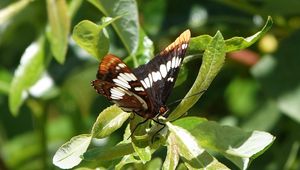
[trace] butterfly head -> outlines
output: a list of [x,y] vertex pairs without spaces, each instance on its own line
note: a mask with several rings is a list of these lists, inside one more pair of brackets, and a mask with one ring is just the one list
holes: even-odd
[[163,105],[164,106],[160,106],[159,111],[159,115],[165,115],[165,112],[166,114],[169,110],[167,106]]

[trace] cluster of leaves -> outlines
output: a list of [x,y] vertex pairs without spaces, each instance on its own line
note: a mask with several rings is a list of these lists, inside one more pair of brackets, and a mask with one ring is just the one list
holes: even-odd
[[[6,169],[3,164],[12,169],[45,169],[53,165],[50,159],[59,146],[73,135],[88,131],[95,118],[93,114],[105,107],[109,103],[104,100],[95,102],[96,107],[93,102],[96,95],[88,84],[94,77],[98,62],[110,47],[111,52],[129,56],[123,59],[131,66],[137,66],[146,62],[153,56],[154,46],[151,40],[146,36],[145,32],[155,40],[160,37],[155,46],[164,46],[165,38],[189,27],[194,35],[214,34],[216,29],[220,29],[227,38],[233,35],[248,35],[263,24],[260,16],[273,15],[275,26],[259,43],[259,47],[273,42],[261,43],[270,37],[276,37],[279,42],[277,52],[267,52],[252,46],[251,51],[258,51],[264,56],[250,67],[232,63],[232,53],[228,55],[226,66],[205,93],[206,98],[191,108],[200,96],[184,100],[169,116],[166,129],[160,133],[161,137],[152,144],[149,139],[159,127],[154,126],[145,134],[146,125],[139,130],[140,135],[132,138],[134,146],[127,140],[130,133],[129,126],[126,130],[124,142],[112,147],[115,143],[120,141],[119,135],[127,123],[120,127],[129,115],[114,106],[100,114],[90,134],[75,138],[73,149],[82,146],[75,159],[61,166],[73,166],[83,160],[98,160],[90,162],[82,161],[81,166],[95,167],[99,166],[108,167],[111,163],[120,168],[124,166],[175,167],[172,163],[180,158],[178,167],[195,167],[194,161],[201,160],[202,165],[215,164],[215,159],[209,162],[211,156],[196,157],[191,153],[220,153],[239,167],[247,167],[250,161],[263,152],[258,151],[271,145],[255,142],[246,142],[253,136],[257,136],[257,131],[246,132],[239,130],[226,130],[227,126],[225,127],[209,121],[193,117],[175,120],[189,109],[189,115],[207,112],[210,120],[218,117],[221,123],[235,125],[250,130],[256,129],[273,132],[279,140],[250,167],[257,169],[271,168],[276,169],[299,169],[299,124],[300,120],[299,95],[299,82],[297,78],[299,58],[299,2],[294,0],[282,1],[267,1],[255,2],[207,1],[184,3],[175,0],[171,2],[160,0],[147,1],[139,0],[138,4],[131,0],[120,1],[96,0],[83,1],[53,0],[40,1],[32,0],[9,1],[5,0],[0,2],[0,52],[1,57],[0,80],[0,105],[2,109],[0,116],[0,169]],[[184,64],[177,82],[177,88],[181,88],[181,83],[195,81],[194,92],[208,86],[214,76],[203,71],[217,71],[220,69],[202,69],[202,74],[190,66],[188,70]],[[184,62],[188,65],[195,64],[200,65],[199,53],[209,52],[207,44],[211,44],[213,37],[205,35],[193,37],[188,51],[190,55]],[[249,38],[236,37],[225,40],[225,52],[246,48],[268,31],[270,21],[266,28]],[[175,132],[181,132],[201,149],[196,152],[190,152]],[[167,158],[163,165],[161,158],[154,158],[162,151],[157,148],[162,145],[167,146]],[[86,58],[85,54],[73,43],[72,39],[98,61]],[[40,92],[42,80],[52,88],[46,91]],[[138,122],[143,120],[136,116],[131,122],[131,128]],[[257,150],[253,149],[253,153],[248,152],[239,146],[250,148],[257,146]],[[114,43],[119,38],[122,43],[121,48],[116,47]],[[198,75],[196,79],[188,77],[194,70]],[[176,89],[174,94],[179,96],[186,94]],[[110,149],[98,147],[102,141],[109,141],[103,145]],[[103,14],[110,17],[103,18],[102,23],[97,23]],[[74,30],[73,37],[69,39],[70,29]],[[221,62],[222,58],[206,57]],[[88,18],[93,21],[83,21],[77,24],[83,18]],[[138,20],[142,21],[142,26],[146,31],[142,30]],[[106,26],[112,24],[114,32]],[[116,124],[111,128],[106,128],[112,123]],[[239,161],[241,157],[246,158],[244,162]],[[196,125],[187,128],[186,124]],[[222,135],[228,133],[229,139]],[[109,111],[115,114],[103,114]],[[242,59],[250,57],[245,54]],[[137,4],[140,12],[138,17]],[[264,137],[269,135],[261,132]],[[59,67],[57,63],[65,64]],[[61,155],[67,159],[68,155]],[[83,158],[78,156],[84,153]],[[111,133],[119,128],[116,133]]]
[[[132,163],[145,163],[151,160],[151,155],[162,145],[167,146],[167,155],[162,167],[165,169],[175,169],[179,163],[179,157],[189,169],[199,169],[203,168],[216,169],[228,169],[225,165],[217,161],[218,160],[206,151],[214,151],[223,155],[235,164],[242,169],[247,168],[252,160],[263,152],[272,143],[275,138],[271,135],[265,132],[259,131],[246,132],[234,127],[222,126],[214,122],[194,117],[178,119],[186,113],[197,101],[202,95],[198,95],[184,99],[165,121],[168,129],[164,130],[161,138],[153,143],[151,139],[159,127],[156,124],[147,130],[147,123],[137,129],[135,135],[129,138],[131,131],[142,118],[136,117],[130,121],[130,126],[127,127],[122,141],[114,147],[104,150],[95,148],[87,150],[91,143],[92,139],[100,139],[108,136],[121,127],[126,120],[130,117],[130,114],[123,111],[116,106],[111,106],[100,113],[94,125],[90,134],[85,134],[74,137],[68,142],[61,146],[53,158],[53,163],[62,168],[71,168],[79,164],[82,160],[80,156],[83,155],[83,160],[113,160],[122,157],[119,163],[115,165],[115,169],[120,169],[127,164]],[[120,37],[134,62],[138,63],[137,57],[139,53],[143,53],[145,41],[149,41],[144,34],[137,21],[137,12],[129,15],[124,14],[125,6],[136,10],[134,1],[111,2],[107,3],[104,1],[90,1],[97,7],[107,16],[116,16],[113,18],[104,18],[102,24],[98,25],[90,21],[85,20],[76,25],[73,32],[73,37],[77,44],[87,51],[91,55],[100,60],[109,50],[109,38],[106,32],[105,27],[111,23]],[[269,29],[272,24],[270,17],[264,28],[260,31],[249,38],[235,37],[225,40],[220,32],[217,32],[215,36],[203,35],[191,38],[188,54],[195,55],[202,53],[204,51],[202,64],[194,84],[186,96],[190,96],[195,93],[207,89],[221,68],[225,60],[225,56],[226,52],[238,50],[248,47],[260,38]],[[131,41],[135,38],[140,36],[139,41]],[[117,11],[110,11],[104,9],[117,9]],[[122,5],[123,8],[115,8]]]

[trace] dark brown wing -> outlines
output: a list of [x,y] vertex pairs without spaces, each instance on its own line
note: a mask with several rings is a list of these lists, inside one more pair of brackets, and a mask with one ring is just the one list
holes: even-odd
[[165,105],[166,101],[168,98],[172,90],[178,75],[180,68],[182,62],[186,52],[189,43],[190,37],[190,31],[186,30],[171,44],[167,47],[148,63],[137,68],[133,70],[134,74],[138,77],[151,98],[150,101],[153,102],[154,108],[158,108],[161,106]]
[[92,85],[98,93],[103,95],[110,100],[115,103],[126,111],[131,111],[138,112],[149,109],[148,103],[150,103],[145,89],[139,80],[132,72],[123,61],[114,55],[108,54],[103,59],[99,65],[97,76],[97,80],[92,81]]

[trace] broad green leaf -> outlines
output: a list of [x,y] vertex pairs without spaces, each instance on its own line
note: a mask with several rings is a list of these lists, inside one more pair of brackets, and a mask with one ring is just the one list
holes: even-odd
[[63,169],[68,169],[72,168],[80,163],[82,160],[81,156],[85,153],[90,143],[92,138],[90,134],[85,134],[77,136],[76,136],[71,139],[71,140],[64,144],[58,149],[53,158],[53,164]]
[[[210,150],[223,154],[227,158],[235,164],[241,169],[245,169],[249,166],[250,162],[265,151],[272,143],[276,138],[270,134],[265,132],[259,131],[246,132],[238,128],[218,125],[216,122],[208,121],[194,117],[188,117],[175,121],[174,124],[183,128],[187,130],[196,138],[198,143],[204,148]],[[192,126],[189,125],[191,121]]]
[[207,48],[204,53],[203,58],[202,64],[195,82],[185,97],[186,99],[182,101],[170,115],[168,119],[169,120],[173,120],[178,118],[191,108],[197,101],[201,96],[202,95],[198,95],[191,97],[192,95],[207,90],[210,84],[220,70],[224,62],[225,58],[225,45],[224,40],[220,32],[217,32],[215,36],[213,38],[208,44]]
[[129,118],[130,114],[130,113],[125,112],[115,105],[114,105],[107,108],[99,114],[99,115],[96,121],[93,126],[92,131],[92,136],[95,138],[104,138],[104,137],[108,136],[116,130],[120,128],[125,121]]
[[13,3],[7,7],[1,9],[0,12],[0,25],[5,24],[3,23],[7,22],[15,15],[23,9],[31,2],[33,1],[31,0],[19,0],[21,1],[17,1]]
[[251,72],[261,85],[264,92],[275,101],[277,106],[283,114],[288,116],[299,123],[300,121],[300,103],[299,105],[300,97],[300,82],[299,75],[300,69],[299,65],[300,61],[299,54],[300,33],[298,31],[288,37],[282,41],[277,52],[272,56],[271,55],[265,56],[251,69]]
[[184,129],[180,127],[167,122],[167,125],[170,131],[169,137],[171,142],[172,143],[168,143],[168,145],[176,145],[178,152],[185,164],[189,169],[209,169],[207,170],[214,169],[230,169],[226,167],[226,166],[219,162],[201,147],[198,143],[195,137],[190,133]]
[[68,44],[68,37],[70,29],[71,20],[68,11],[67,4],[65,0],[47,0],[47,6],[48,18],[50,25],[50,29],[47,35],[47,37],[50,41],[51,51],[55,59],[60,63],[64,63],[66,55]]
[[74,27],[72,37],[77,44],[98,60],[100,59],[108,53],[109,49],[109,42],[108,35],[105,30],[104,28],[115,21],[121,17],[119,15],[118,17],[112,18],[104,18],[103,20],[104,22],[100,25],[98,25],[90,21],[86,20],[82,21]]
[[127,50],[129,54],[133,54],[137,51],[139,39],[139,27],[138,14],[137,5],[135,0],[87,0],[91,3],[97,7],[105,16],[109,17],[124,16],[112,24],[117,33]]
[[9,95],[9,108],[13,115],[17,115],[20,107],[27,96],[27,90],[36,82],[37,82],[40,77],[45,70],[50,58],[47,54],[46,48],[45,45],[45,38],[41,37],[38,41],[31,44],[25,51],[21,58],[20,63],[14,74],[14,76],[11,85]]
[[250,46],[254,43],[264,35],[265,35],[265,33],[269,31],[269,30],[272,26],[273,22],[271,17],[269,16],[265,25],[262,29],[255,34],[251,36],[246,38],[240,37],[234,37],[229,39],[225,41],[226,47],[226,52],[230,52],[239,50],[244,49]]
[[134,152],[134,150],[131,143],[121,143],[111,148],[97,148],[89,150],[83,154],[84,161],[85,160],[113,160],[130,154]]

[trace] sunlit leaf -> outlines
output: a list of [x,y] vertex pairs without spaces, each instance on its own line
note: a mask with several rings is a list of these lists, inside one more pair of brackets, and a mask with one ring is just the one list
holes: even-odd
[[64,63],[66,55],[68,44],[68,37],[70,30],[70,26],[71,22],[70,17],[68,11],[67,4],[65,0],[47,0],[47,6],[48,18],[50,25],[50,29],[48,33],[47,37],[50,41],[51,51],[55,59],[60,63]]
[[251,36],[246,38],[240,37],[234,37],[229,39],[225,41],[226,47],[226,52],[228,52],[240,50],[246,48],[250,46],[254,43],[264,35],[265,35],[265,33],[269,31],[269,30],[272,26],[273,22],[271,17],[268,17],[267,21],[264,27],[259,31],[255,34]]
[[122,169],[126,164],[135,163],[142,163],[142,161],[135,158],[133,154],[128,154],[130,155],[125,155],[120,162],[116,165],[115,169],[118,170],[122,170]]
[[11,85],[9,95],[9,106],[10,110],[14,115],[18,115],[18,111],[24,100],[27,96],[27,92],[26,92],[40,77],[44,71],[49,61],[50,57],[46,55],[45,42],[45,38],[41,37],[38,41],[31,44],[26,50],[21,58],[20,64],[14,74],[14,76]]
[[83,158],[86,160],[113,160],[130,154],[134,152],[134,150],[131,143],[122,143],[110,148],[99,148],[91,149],[86,152],[83,154]]
[[107,108],[99,114],[99,115],[96,121],[93,126],[92,132],[92,136],[95,138],[103,138],[109,135],[121,127],[124,122],[129,118],[130,114],[131,113],[125,112],[115,105],[114,105]]
[[129,54],[132,54],[136,52],[138,47],[139,33],[139,27],[138,14],[137,5],[135,0],[87,0],[94,5],[103,13],[108,17],[124,16],[112,24],[117,33],[127,50]]
[[[226,126],[221,126],[215,122],[209,121],[204,121],[201,119],[194,117],[188,117],[186,118],[180,119],[174,122],[174,124],[183,128],[187,130],[196,138],[198,143],[204,148],[223,154],[227,158],[235,164],[241,169],[245,169],[249,166],[250,162],[265,151],[272,143],[276,138],[270,134],[266,132],[258,131],[246,132],[238,128]],[[192,124],[192,126],[188,125]]]
[[115,21],[121,17],[119,16],[120,17],[110,18],[104,18],[103,20],[104,22],[100,25],[98,25],[90,21],[86,20],[82,21],[75,26],[73,32],[72,37],[77,44],[98,60],[102,58],[105,54],[106,55],[109,50],[109,41],[108,36],[104,28]]
[[173,120],[179,117],[191,108],[197,101],[201,96],[202,95],[192,96],[194,97],[189,97],[187,96],[191,96],[196,93],[207,90],[207,89],[212,81],[218,73],[223,65],[225,58],[225,43],[223,38],[220,32],[217,32],[215,36],[208,44],[207,48],[204,53],[203,58],[202,64],[199,71],[198,75],[192,87],[186,95],[186,100],[182,100],[182,101],[170,115],[168,119]]
[[224,169],[229,170],[226,166],[219,162],[201,147],[198,143],[195,137],[190,133],[184,129],[180,127],[173,125],[172,124],[168,122],[167,125],[169,127],[170,131],[169,137],[172,142],[168,144],[170,145],[171,144],[176,145],[179,154],[180,154],[181,158],[189,169]]
[[85,153],[90,143],[92,138],[90,134],[83,134],[85,135],[81,135],[73,137],[72,139],[60,147],[55,154],[53,158],[53,164],[63,169],[68,169],[72,168],[80,163],[82,160],[81,156]]
[[167,154],[163,164],[163,170],[175,170],[179,162],[179,155],[178,146],[176,144],[176,139],[174,135],[169,135],[168,139],[167,140],[168,145],[167,146]]
[[[264,27],[259,31],[253,35],[251,36],[246,38],[242,37],[235,37],[225,40],[225,51],[228,52],[237,51],[243,49],[244,49],[250,46],[254,43],[269,31],[269,30],[272,26],[273,22],[271,17],[268,17],[267,21]],[[193,37],[191,38],[190,43],[188,50],[188,54],[201,54],[207,47],[209,42],[211,41],[212,37],[208,35],[199,35],[201,36]]]

